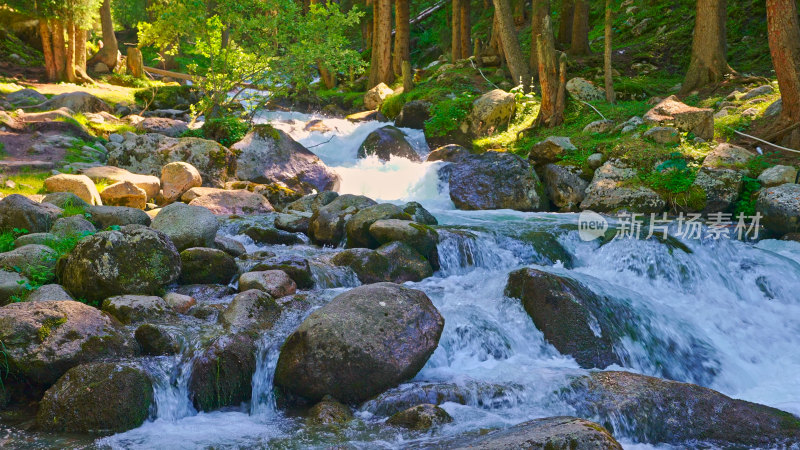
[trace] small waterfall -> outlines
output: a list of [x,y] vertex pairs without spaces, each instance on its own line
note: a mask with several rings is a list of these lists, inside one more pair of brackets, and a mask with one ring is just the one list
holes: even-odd
[[342,267],[324,263],[313,259],[309,264],[311,271],[312,278],[317,289],[328,289],[346,287],[356,287],[361,284],[357,276],[353,270],[348,267]]
[[441,276],[463,274],[476,268],[491,269],[499,269],[505,267],[514,267],[522,262],[510,251],[500,247],[493,236],[487,233],[469,230],[438,228],[439,238],[438,250]]
[[197,413],[189,398],[188,385],[191,376],[192,358],[183,353],[179,355],[158,357],[145,360],[145,368],[151,377],[153,384],[155,411],[151,418],[158,420],[160,419],[174,421]]
[[281,345],[283,344],[283,340],[278,340],[270,333],[264,333],[257,342],[257,349],[256,370],[252,379],[252,397],[250,407],[250,414],[264,420],[270,420],[276,418],[278,413],[273,387],[273,380]]

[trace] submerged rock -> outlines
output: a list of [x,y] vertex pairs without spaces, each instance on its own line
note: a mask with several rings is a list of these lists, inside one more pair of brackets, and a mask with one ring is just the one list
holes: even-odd
[[423,292],[390,283],[381,283],[356,288],[339,295],[326,305],[312,313],[287,340],[282,347],[275,374],[275,385],[291,393],[312,400],[319,400],[328,394],[343,401],[356,403],[367,399],[413,376],[420,370],[437,346],[445,321]]
[[137,328],[134,335],[142,350],[142,354],[155,356],[176,354],[180,352],[181,344],[177,337],[175,336],[164,326],[145,323]]
[[561,416],[534,420],[522,423],[506,429],[494,431],[473,439],[466,439],[452,444],[450,448],[467,449],[479,449],[486,450],[493,449],[502,450],[514,448],[525,449],[586,449],[609,450],[622,450],[622,447],[606,429],[595,423],[575,417]]
[[444,410],[436,405],[428,404],[421,404],[395,414],[390,417],[386,423],[390,425],[421,431],[427,430],[443,424],[452,422],[453,418]]

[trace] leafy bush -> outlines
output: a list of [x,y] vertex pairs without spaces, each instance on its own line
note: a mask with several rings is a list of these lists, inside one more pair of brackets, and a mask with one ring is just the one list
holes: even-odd
[[214,140],[227,147],[241,140],[250,129],[250,124],[240,118],[233,116],[224,116],[208,119],[203,125],[201,129],[204,138]]
[[431,118],[425,124],[425,131],[426,135],[434,137],[442,137],[458,129],[461,123],[466,119],[470,112],[474,98],[472,94],[467,94],[462,96],[442,101],[433,105],[431,109]]
[[746,176],[743,179],[743,189],[740,198],[735,205],[735,211],[734,215],[737,216],[741,213],[747,216],[754,216],[756,213],[756,207],[757,193],[761,188],[761,184],[757,179]]

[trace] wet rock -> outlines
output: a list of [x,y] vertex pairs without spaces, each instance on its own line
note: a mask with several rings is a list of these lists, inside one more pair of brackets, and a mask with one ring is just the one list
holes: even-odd
[[779,186],[764,189],[759,193],[756,205],[756,209],[763,217],[762,224],[769,229],[779,234],[800,232],[800,184],[784,184]]
[[25,301],[30,302],[57,301],[75,300],[61,285],[55,284],[46,284],[30,292],[25,299]]
[[188,386],[191,399],[196,409],[203,411],[211,411],[226,406],[237,406],[241,403],[250,400],[252,391],[252,377],[255,371],[256,361],[256,345],[251,336],[243,334],[236,334],[222,336],[213,342],[192,364],[192,373]]
[[311,408],[308,413],[306,419],[307,423],[313,425],[328,425],[343,424],[353,419],[353,415],[349,407],[340,403],[327,394],[322,400]]
[[180,203],[173,203],[161,209],[156,217],[152,222],[152,228],[166,234],[179,251],[194,247],[205,247],[210,248],[214,246],[214,242],[219,226],[218,219],[208,209],[197,206],[191,206]]
[[481,155],[474,155],[454,166],[450,172],[449,194],[451,199],[457,208],[464,210],[511,209],[522,211],[533,211],[543,209],[546,203],[540,190],[539,179],[528,162],[513,154],[488,151]]
[[287,134],[268,125],[257,125],[242,140],[231,147],[237,154],[236,178],[261,183],[282,182],[295,191],[311,194],[312,191],[337,190],[340,182],[339,177],[331,170],[313,153],[295,141]]
[[97,231],[94,225],[79,214],[74,216],[66,217],[57,219],[51,228],[50,233],[57,238],[63,238],[86,235],[95,233]]
[[387,244],[395,241],[404,243],[418,252],[423,256],[430,261],[433,267],[438,269],[438,254],[437,250],[438,240],[438,232],[429,226],[410,221],[393,219],[383,219],[374,222],[369,228],[369,233],[381,244]]
[[157,133],[172,137],[178,137],[189,130],[187,123],[181,120],[159,117],[147,117],[136,125],[137,131],[145,133]]
[[63,211],[59,208],[53,205],[46,203],[37,203],[19,194],[11,194],[0,200],[0,229],[5,230],[20,229],[24,229],[32,233],[43,232],[47,232],[55,221]]
[[623,165],[616,160],[608,161],[596,170],[592,181],[586,191],[586,195],[579,207],[583,210],[591,210],[599,212],[613,212],[624,209],[635,212],[643,213],[659,212],[665,210],[666,202],[653,190],[644,186],[637,185],[632,182],[636,177],[636,171]]
[[702,210],[703,213],[733,212],[733,210],[741,192],[743,185],[743,177],[741,173],[730,169],[713,169],[706,167],[702,167],[698,173],[693,184],[701,188],[706,195],[706,201],[705,206]]
[[319,208],[328,204],[335,200],[339,194],[332,191],[325,191],[315,194],[307,195],[287,205],[284,211],[291,212],[295,211],[299,212],[312,213],[316,212]]
[[376,205],[376,202],[364,196],[359,196],[350,194],[346,194],[337,197],[332,201],[324,206],[319,207],[313,214],[310,220],[309,231],[309,236],[313,242],[319,245],[324,245],[337,246],[345,236],[345,222],[362,209]]
[[45,189],[49,192],[69,192],[73,193],[86,202],[92,205],[102,205],[102,201],[100,195],[91,179],[84,175],[59,174],[46,179],[44,183]]
[[180,257],[177,250],[168,237],[159,231],[136,225],[127,225],[118,230],[99,232],[80,241],[72,252],[68,254],[59,277],[66,289],[76,297],[99,301],[112,296],[126,294],[138,294],[143,295],[159,293],[164,286],[178,280],[181,268]]
[[567,81],[566,85],[566,89],[571,96],[579,100],[589,102],[606,101],[605,91],[595,85],[590,81],[583,78],[576,77]]
[[795,183],[797,179],[797,169],[793,167],[782,165],[777,165],[764,170],[758,177],[758,181],[765,187],[773,187],[788,183]]
[[409,281],[420,281],[433,275],[433,267],[429,261],[415,250],[402,242],[393,242],[380,247],[376,250],[360,248],[346,250],[335,255],[331,260],[334,265],[350,267],[356,275],[361,283],[366,284],[385,282],[403,283]]
[[346,402],[361,402],[412,377],[420,370],[437,346],[445,322],[423,292],[390,283],[380,283],[356,288],[342,294],[311,314],[284,343],[277,365],[275,380],[276,386],[310,400],[321,400],[327,393]]
[[584,127],[583,132],[585,133],[598,134],[607,133],[611,131],[615,128],[615,122],[612,120],[599,120],[590,123]]
[[472,108],[469,118],[471,132],[478,137],[486,136],[502,129],[506,127],[514,115],[516,104],[514,94],[509,93],[499,89],[495,89],[484,94],[473,102]]
[[91,221],[95,224],[98,229],[105,229],[114,226],[139,225],[148,226],[151,224],[151,220],[147,213],[139,209],[127,207],[103,206],[91,206],[86,210],[91,216]]
[[405,212],[398,206],[391,204],[380,204],[367,207],[359,211],[348,220],[345,226],[345,230],[347,239],[346,244],[347,248],[376,248],[382,244],[369,232],[370,226],[377,221],[383,219],[393,219],[410,220],[411,216]]
[[147,202],[147,192],[134,184],[126,181],[113,184],[104,189],[100,195],[104,204],[110,206],[124,206],[144,210]]
[[255,329],[262,330],[271,328],[280,314],[280,307],[270,295],[266,291],[259,289],[244,290],[235,296],[232,301],[219,317],[221,323],[227,327],[238,330],[250,330]]
[[227,253],[221,250],[211,248],[193,247],[185,250],[180,253],[181,264],[182,268],[179,280],[180,284],[228,284],[238,273],[238,267],[233,257]]
[[162,195],[163,199],[167,204],[178,200],[185,192],[194,187],[198,187],[202,186],[202,178],[198,170],[190,164],[183,162],[174,162],[166,165],[162,168],[161,173],[160,181],[162,188]]
[[383,114],[375,110],[365,111],[352,114],[345,116],[347,120],[354,123],[360,123],[364,122],[371,121],[387,122],[388,120]]
[[681,137],[679,132],[676,128],[670,127],[653,127],[645,132],[643,136],[657,143],[668,145],[679,144],[681,141]]
[[[171,309],[176,312],[182,314],[186,314],[192,306],[193,306],[197,303],[194,297],[174,292],[164,295],[164,300]],[[228,290],[227,286],[220,286],[218,287],[224,291],[223,297],[228,294],[227,290]],[[189,288],[196,287],[196,285],[192,286],[188,286]]]
[[424,129],[425,123],[430,117],[430,110],[432,106],[430,102],[423,100],[412,100],[404,104],[399,115],[395,118],[395,126],[401,128]]
[[267,292],[274,298],[279,298],[296,293],[297,288],[296,284],[283,270],[267,270],[269,271],[250,272],[242,274],[239,279],[239,287],[240,291],[244,291],[252,289],[256,289]]
[[39,404],[37,423],[41,429],[52,431],[85,432],[102,434],[127,431],[143,424],[154,401],[152,384],[146,373],[140,369],[116,363],[89,363],[72,368],[47,391]]
[[598,372],[575,380],[572,384],[572,391],[565,396],[566,401],[576,409],[580,416],[599,418],[600,422],[619,427],[612,430],[615,434],[623,434],[645,443],[693,444],[699,442],[714,446],[774,447],[798,441],[800,437],[800,419],[788,413],[770,407],[730,398],[718,392],[696,385],[671,381],[625,372]]
[[101,166],[84,169],[82,173],[96,183],[103,181],[118,182],[130,182],[142,189],[147,193],[148,199],[156,197],[159,193],[161,186],[159,178],[151,175],[144,175],[136,174],[122,168],[111,166]]
[[546,139],[535,144],[531,149],[529,156],[529,160],[535,164],[539,164],[559,161],[566,153],[578,150],[571,142],[569,137],[550,136]]
[[445,162],[460,162],[467,159],[472,155],[469,150],[459,145],[451,144],[434,149],[428,156],[426,160],[428,162],[442,161]]
[[415,222],[426,225],[438,225],[437,219],[418,202],[409,202],[402,206],[404,212],[410,215],[412,220]]
[[521,386],[494,384],[470,381],[462,384],[438,383],[407,383],[391,389],[364,403],[361,408],[373,414],[384,416],[390,416],[419,404],[430,404],[439,405],[449,402],[464,405],[477,405],[487,409],[507,408],[515,404],[513,393],[517,390],[522,390]]
[[251,271],[280,270],[286,272],[295,282],[300,289],[310,289],[314,287],[314,282],[308,260],[298,256],[285,256],[270,258],[260,262],[253,267]]
[[367,158],[368,156],[375,155],[382,161],[388,161],[393,157],[398,157],[408,159],[412,161],[420,161],[419,155],[407,141],[404,133],[399,129],[391,125],[387,125],[370,133],[358,149],[357,158]]
[[300,237],[293,233],[275,228],[253,225],[244,230],[243,234],[251,238],[256,244],[281,245],[293,245],[303,243],[303,241]]
[[384,83],[380,83],[369,90],[364,94],[364,106],[369,110],[375,110],[379,109],[385,99],[395,92]]
[[0,270],[0,307],[12,302],[14,298],[22,298],[26,297],[27,291],[24,286],[24,285],[28,280],[15,271],[9,270]]
[[13,271],[17,271],[24,276],[30,278],[35,272],[36,276],[49,278],[45,281],[50,281],[53,279],[52,272],[56,266],[56,261],[58,254],[51,248],[43,245],[31,244],[4,253],[0,253],[0,269]]
[[124,324],[128,324],[145,321],[156,320],[168,314],[170,310],[169,307],[161,297],[154,296],[134,295],[124,295],[107,298],[103,301],[102,310],[108,313]]
[[475,449],[495,449],[499,450],[513,448],[540,449],[586,449],[623,450],[621,446],[608,431],[598,424],[575,417],[560,416],[533,420],[519,424],[509,428],[491,432],[476,438],[463,440],[454,444],[452,448]]
[[294,214],[277,214],[274,223],[275,228],[292,233],[308,233],[310,221],[310,214],[306,215]]
[[181,348],[181,344],[177,337],[175,336],[164,326],[146,323],[139,326],[136,330],[134,335],[141,348],[143,354],[152,356],[171,355],[179,353]]
[[543,179],[547,194],[551,202],[563,212],[570,211],[577,211],[581,203],[585,197],[585,191],[589,183],[580,176],[581,172],[580,168],[572,166],[566,166],[555,164],[547,164],[543,170]]
[[725,168],[736,169],[740,167],[753,157],[750,152],[743,148],[726,143],[721,143],[707,155],[703,162],[703,167],[714,168]]
[[217,249],[221,250],[230,255],[234,257],[238,257],[246,253],[246,249],[242,243],[234,239],[219,235],[215,237],[214,245]]
[[698,108],[689,106],[681,102],[673,95],[663,100],[644,115],[644,121],[657,124],[664,126],[673,126],[679,130],[685,132],[691,132],[696,136],[708,141],[712,140],[714,136],[714,125],[713,110],[709,108]]
[[76,113],[89,113],[112,112],[111,107],[105,102],[99,98],[91,94],[81,91],[76,91],[67,93],[59,94],[40,104],[29,108],[29,109],[48,111],[66,107]]
[[115,321],[95,308],[75,301],[48,301],[15,303],[0,308],[0,339],[4,344],[10,375],[20,377],[33,384],[51,385],[68,370],[76,365],[109,357],[125,357],[133,354],[133,348],[124,331]]

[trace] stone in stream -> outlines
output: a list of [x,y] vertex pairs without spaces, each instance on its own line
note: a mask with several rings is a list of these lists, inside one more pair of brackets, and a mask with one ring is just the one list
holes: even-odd
[[302,233],[307,234],[309,229],[310,221],[310,213],[303,213],[309,215],[305,215],[290,213],[292,214],[277,214],[274,223],[275,228],[292,233]]
[[147,417],[154,400],[152,384],[147,374],[141,369],[116,363],[102,363],[85,364],[72,368],[49,389],[40,402],[37,417],[37,424],[42,430],[103,434],[126,431],[142,425]]
[[509,384],[493,384],[482,382],[469,381],[461,384],[449,383],[405,383],[389,390],[362,404],[361,409],[380,416],[390,416],[419,404],[430,404],[439,405],[449,402],[464,405],[480,405],[486,409],[505,408],[518,402],[526,395],[522,386]]
[[358,248],[345,250],[335,255],[331,260],[334,265],[349,267],[356,275],[361,283],[368,284],[383,282],[403,283],[409,281],[420,281],[433,275],[433,268],[428,260],[412,248],[401,242],[391,242],[380,247],[376,250]]
[[557,164],[546,164],[543,169],[543,179],[548,197],[554,206],[558,207],[560,212],[577,211],[579,206],[585,197],[585,191],[589,183],[581,177],[581,169],[574,166],[565,166]]
[[643,443],[665,443],[677,445],[694,445],[698,443],[713,447],[760,448],[780,447],[800,442],[800,419],[789,413],[770,407],[731,398],[713,390],[692,384],[672,381],[626,372],[596,372],[573,381],[569,390],[562,390],[562,397],[580,416],[597,418],[602,423],[612,424],[617,429],[609,430],[617,434],[623,434]]
[[38,203],[18,194],[11,194],[0,200],[0,230],[24,229],[31,233],[48,232],[55,221],[63,212],[60,208],[48,203]]
[[309,231],[309,236],[315,244],[322,245],[337,246],[345,236],[345,222],[362,209],[378,204],[374,201],[364,196],[359,196],[350,194],[346,194],[337,197],[329,203],[318,208],[313,214],[310,220]]
[[250,400],[252,392],[252,378],[256,368],[256,345],[252,337],[247,334],[224,335],[217,339],[192,362],[192,369],[188,387],[190,398],[196,408],[201,411],[211,411],[226,406],[237,406],[242,403]]
[[514,154],[489,151],[480,155],[472,155],[458,163],[449,171],[449,188],[450,198],[458,209],[467,210],[502,209],[513,209],[521,211],[534,211],[544,209],[547,201],[538,177],[529,163]]
[[177,280],[181,271],[181,263],[178,251],[166,235],[158,231],[138,225],[129,225],[116,230],[102,232],[82,239],[59,267],[59,278],[67,290],[77,298],[84,298],[97,301],[116,295],[131,294],[145,295],[159,293],[163,287]]
[[216,248],[223,251],[228,254],[234,257],[238,257],[247,253],[246,249],[242,243],[234,239],[228,237],[216,235],[214,243]]
[[271,296],[275,298],[279,298],[296,293],[297,288],[296,284],[283,270],[267,270],[269,271],[249,272],[241,275],[239,279],[239,287],[240,291],[244,291],[252,289],[256,289],[267,292]]
[[656,192],[649,188],[637,183],[637,171],[626,166],[618,160],[609,160],[596,170],[592,181],[586,189],[584,199],[580,205],[580,209],[601,212],[615,212],[623,209],[639,213],[655,213],[663,211],[666,207],[666,203]]
[[390,417],[385,423],[391,425],[419,431],[424,431],[447,423],[451,423],[453,419],[444,409],[432,404],[421,404],[395,414]]
[[228,284],[238,273],[238,267],[233,257],[221,250],[210,248],[195,247],[184,250],[180,254],[182,268],[179,283],[184,284]]
[[336,297],[327,304],[313,312],[286,341],[281,350],[275,373],[275,385],[287,392],[317,402],[327,394],[348,403],[358,403],[413,377],[422,367],[436,348],[444,326],[444,320],[424,292],[389,283],[380,283],[355,288]]
[[65,107],[76,113],[87,113],[112,112],[111,107],[105,102],[99,98],[86,92],[79,91],[60,94],[52,97],[46,101],[38,105],[33,106],[25,109],[38,110],[53,110]]
[[165,326],[146,323],[139,326],[136,330],[134,335],[142,350],[142,354],[155,356],[176,354],[180,352],[181,343]]
[[295,234],[291,232],[281,230],[276,228],[256,225],[253,225],[244,230],[243,234],[251,238],[256,244],[279,245],[291,245],[303,243],[303,240]]
[[258,329],[262,330],[271,328],[279,317],[281,308],[269,294],[265,290],[251,288],[243,291],[236,295],[228,306],[219,316],[219,321],[226,327],[238,330],[248,330]]
[[402,242],[415,250],[425,257],[434,269],[439,269],[438,251],[437,248],[439,238],[437,232],[429,226],[410,221],[393,219],[382,219],[376,221],[369,226],[369,233],[379,244],[386,244],[394,242]]
[[411,216],[398,206],[391,204],[377,204],[379,205],[370,206],[361,210],[352,216],[347,222],[345,226],[347,248],[367,248],[374,249],[381,245],[381,244],[369,231],[371,225],[377,221],[383,219],[397,219],[411,221]]
[[188,205],[205,208],[216,215],[225,215],[262,214],[274,211],[273,207],[263,195],[243,189],[230,190],[209,188],[193,188],[189,191],[200,189],[206,189],[205,193],[191,200]]
[[122,295],[108,298],[103,301],[102,306],[102,310],[114,317],[124,324],[128,324],[147,321],[155,321],[163,318],[167,316],[172,312],[167,303],[160,297],[156,296],[134,295]]
[[516,425],[509,428],[491,432],[475,438],[462,439],[448,445],[448,447],[456,449],[494,450],[517,449],[574,449],[623,450],[621,446],[608,431],[599,424],[575,417],[560,416],[533,420]]
[[762,223],[768,229],[779,234],[794,233],[800,231],[800,184],[791,184],[787,183],[779,186],[763,189],[758,195],[756,206],[756,210],[763,215]]
[[401,128],[410,128],[423,130],[425,126],[425,122],[430,118],[430,110],[432,106],[430,102],[423,100],[412,100],[404,104],[399,114],[395,120],[395,126]]
[[407,159],[413,161],[420,161],[420,156],[408,142],[404,133],[399,129],[391,125],[387,125],[374,131],[368,135],[364,141],[360,146],[357,153],[357,158],[362,159],[374,155],[378,157],[381,161],[388,161],[393,157],[398,157]]
[[411,216],[411,219],[415,222],[426,225],[438,225],[437,219],[418,202],[409,202],[402,206],[403,211]]
[[69,369],[79,364],[112,357],[126,357],[134,354],[134,346],[118,322],[95,308],[75,301],[46,301],[15,303],[0,308],[0,339],[4,346],[4,353],[8,361],[9,375],[26,380],[29,384],[49,386]]
[[201,247],[212,248],[219,226],[219,221],[208,209],[197,206],[191,206],[181,203],[173,203],[161,209],[157,216],[152,222],[152,228],[166,234],[180,252],[192,247]]
[[298,256],[291,255],[282,257],[272,257],[258,263],[248,271],[281,270],[287,273],[296,284],[299,289],[310,289],[314,287],[314,282],[308,260]]
[[340,403],[327,394],[321,401],[309,409],[306,419],[307,423],[313,425],[329,425],[342,424],[348,422],[353,419],[353,415],[349,407]]

